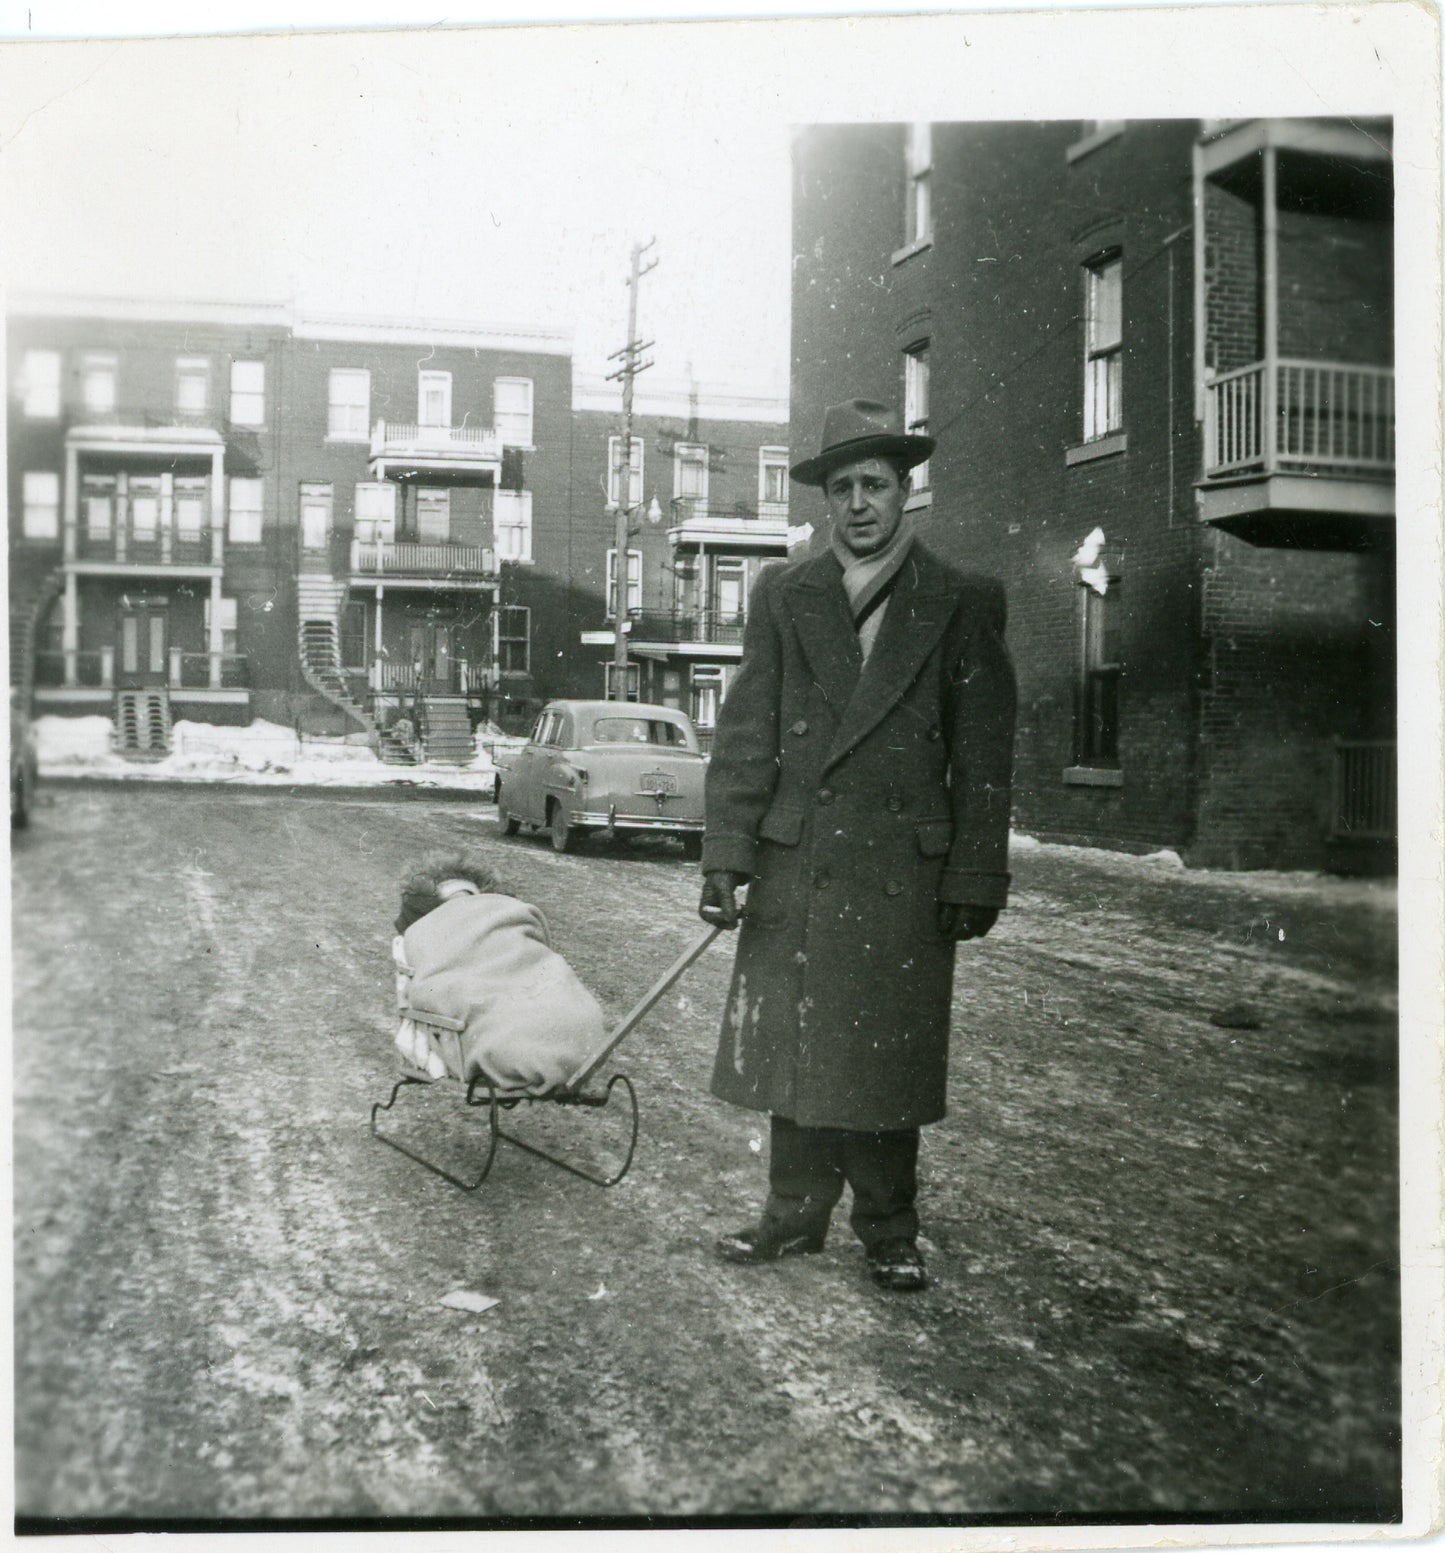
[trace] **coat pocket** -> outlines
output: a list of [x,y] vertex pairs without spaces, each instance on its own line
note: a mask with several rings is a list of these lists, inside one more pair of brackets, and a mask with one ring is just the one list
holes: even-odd
[[803,825],[803,816],[799,811],[779,808],[773,808],[766,813],[759,824],[758,835],[760,839],[786,846],[795,847],[800,843]]
[[953,831],[952,821],[946,819],[921,821],[916,828],[917,847],[921,856],[929,858],[943,857],[947,855],[951,846]]

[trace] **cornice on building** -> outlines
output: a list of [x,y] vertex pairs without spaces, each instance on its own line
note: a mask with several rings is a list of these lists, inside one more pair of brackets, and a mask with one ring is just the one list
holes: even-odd
[[228,302],[215,300],[171,298],[146,298],[19,291],[6,294],[4,301],[6,313],[13,316],[78,318],[102,320],[223,324],[235,326],[270,327],[285,331],[293,325],[294,309],[289,301]]

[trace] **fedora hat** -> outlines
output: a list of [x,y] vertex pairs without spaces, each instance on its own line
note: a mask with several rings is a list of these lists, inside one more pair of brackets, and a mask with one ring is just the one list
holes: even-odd
[[888,457],[901,460],[906,468],[911,468],[927,459],[937,446],[934,438],[905,433],[898,413],[882,403],[863,399],[854,399],[827,408],[824,415],[820,452],[816,457],[804,460],[791,468],[791,479],[803,484],[822,486],[831,470],[842,464],[872,457]]

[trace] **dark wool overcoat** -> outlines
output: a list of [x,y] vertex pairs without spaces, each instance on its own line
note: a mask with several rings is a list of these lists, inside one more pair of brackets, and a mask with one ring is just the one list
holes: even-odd
[[1016,692],[1013,670],[1004,645],[1005,602],[997,581],[955,571],[914,541],[901,569],[872,652],[864,664],[842,584],[842,567],[830,551],[763,572],[752,594],[742,660],[720,711],[707,779],[703,870],[731,870],[751,878],[711,1087],[725,1101],[782,1115],[802,1125],[875,1130],[920,1126],[944,1115],[955,945],[937,932],[938,901],[1002,907],[1008,894],[1007,845]]

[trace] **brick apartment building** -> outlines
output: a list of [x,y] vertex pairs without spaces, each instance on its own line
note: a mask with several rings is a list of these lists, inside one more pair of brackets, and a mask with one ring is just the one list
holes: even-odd
[[[520,730],[546,697],[603,694],[609,654],[582,638],[608,627],[614,521],[607,494],[609,444],[621,418],[596,390],[575,408],[570,338],[562,333],[296,316],[285,306],[34,299],[14,303],[8,323],[11,677],[37,712],[113,715],[119,747],[142,755],[165,749],[173,719],[244,723],[256,718],[373,741],[388,758],[470,758],[472,728],[485,717]],[[674,629],[668,668],[639,633],[635,680],[645,693],[709,713],[737,644],[750,566],[762,550],[785,551],[786,449],[762,471],[759,446],[779,440],[787,407],[732,399],[718,406],[684,399],[639,417],[639,485],[658,505],[638,513],[637,599]],[[729,571],[724,532],[672,543],[671,531],[724,509],[743,560]],[[691,483],[695,449],[705,457],[699,503]]]
[[[628,696],[682,708],[695,720],[705,746],[741,648],[748,598],[760,568],[784,559],[788,548],[788,407],[785,401],[697,390],[658,391],[643,379],[636,395],[627,505],[630,513],[627,580]],[[586,557],[599,559],[607,570],[586,577],[602,595],[604,607],[582,639],[594,652],[593,696],[611,692],[613,671],[617,507],[622,465],[616,391],[580,383],[576,392],[578,531]]]
[[1175,847],[1194,864],[1366,868],[1392,855],[1395,825],[1394,456],[1391,151],[1388,123],[1260,120],[815,126],[794,140],[793,444],[812,447],[826,403],[855,394],[891,400],[940,443],[911,500],[924,538],[948,559],[1004,579],[1021,694],[1016,766],[1016,824],[1037,836],[1136,849]]

